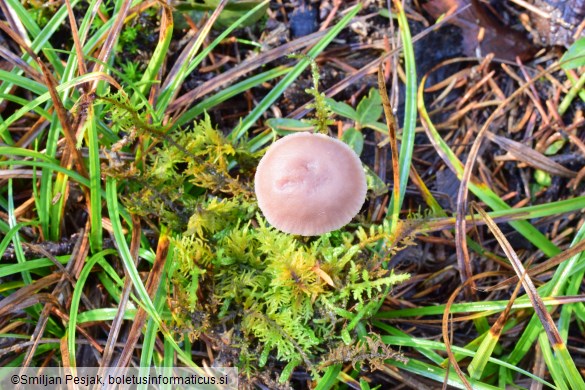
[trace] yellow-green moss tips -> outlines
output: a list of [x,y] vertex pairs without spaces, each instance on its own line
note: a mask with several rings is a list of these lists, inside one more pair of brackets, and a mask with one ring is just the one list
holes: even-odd
[[259,163],[255,177],[255,189],[259,206],[268,222],[276,228],[286,233],[310,236],[323,234],[343,227],[358,213],[364,202],[367,189],[366,178],[359,158],[351,148],[342,142],[322,134],[313,134],[304,132],[287,136],[273,143]]

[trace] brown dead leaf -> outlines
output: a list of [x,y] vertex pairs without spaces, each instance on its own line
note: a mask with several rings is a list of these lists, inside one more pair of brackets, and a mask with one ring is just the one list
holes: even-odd
[[[422,7],[436,19],[444,14],[450,15],[455,11],[471,4],[472,5],[449,21],[462,29],[463,43],[463,50],[467,56],[477,56],[477,48],[481,49],[479,53],[483,56],[493,52],[497,58],[512,61],[518,56],[523,60],[528,59],[534,54],[535,49],[531,42],[521,33],[504,25],[478,1],[472,0],[432,0]],[[477,39],[482,28],[483,39]]]

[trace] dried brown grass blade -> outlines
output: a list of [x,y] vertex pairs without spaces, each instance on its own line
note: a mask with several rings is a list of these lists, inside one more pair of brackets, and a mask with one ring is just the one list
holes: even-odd
[[[76,327],[76,331],[87,339],[87,341],[100,355],[103,351],[103,349],[99,343],[94,339],[92,335],[90,335],[86,329],[77,324]],[[53,314],[57,315],[65,323],[69,323],[70,319],[69,315],[68,315],[54,305],[51,310]]]
[[[39,341],[44,333],[51,309],[53,305],[50,303],[44,305],[40,316],[34,331],[31,337],[31,344],[27,351],[24,359],[22,365],[23,369],[29,366],[31,362],[35,352],[38,346]],[[58,304],[58,301],[55,297],[55,300]]]
[[[65,286],[69,284],[74,287],[75,283],[69,271],[73,268],[73,261],[68,263],[67,268],[63,267],[55,257],[41,246],[33,244],[22,244],[25,246],[29,247],[30,250],[41,254],[52,261],[56,266],[62,276],[51,294],[55,299],[56,304],[49,302],[45,304],[40,315],[31,338],[31,344],[27,351],[22,363],[23,368],[28,367],[32,361],[36,350],[45,330],[51,311],[55,305],[59,305],[67,300],[68,292],[64,290]],[[86,304],[90,305],[87,298],[82,293],[82,298]]]
[[533,167],[554,175],[571,178],[577,177],[577,173],[564,167],[537,151],[519,142],[503,137],[494,134],[488,131],[485,135],[489,140],[497,144],[517,159]]
[[525,268],[503,233],[497,225],[483,209],[477,205],[473,203],[472,206],[482,217],[500,245],[513,267],[518,277],[520,277],[522,285],[526,292],[535,312],[543,326],[548,338],[552,345],[562,345],[564,344],[556,327],[552,319],[536,289],[530,277],[521,277],[526,274]]
[[130,278],[126,277],[118,306],[118,310],[112,322],[104,348],[104,353],[103,353],[98,375],[102,375],[105,374],[105,367],[109,367],[114,353],[114,348],[119,335],[125,311],[125,309],[132,291],[132,282]]
[[[154,263],[145,285],[148,294],[152,299],[160,283],[163,269],[166,261],[170,243],[167,235],[161,234],[158,244]],[[123,371],[128,365],[134,351],[136,343],[142,334],[142,328],[147,318],[147,313],[141,306],[137,312],[124,349],[118,362],[117,366],[122,368],[118,371]]]
[[514,302],[516,299],[526,275],[526,271],[522,275],[520,283],[517,284],[504,310],[497,319],[490,329],[490,333],[494,339],[499,339],[503,330]]
[[396,208],[392,213],[393,230],[397,229],[397,222],[400,210],[397,209],[399,205],[398,201],[400,194],[399,162],[397,136],[396,135],[398,127],[394,116],[392,110],[386,87],[386,83],[384,77],[383,66],[383,62],[381,62],[378,69],[378,83],[387,125],[391,151],[393,176],[393,195],[395,200],[394,204]]
[[49,305],[58,305],[58,301],[52,294],[48,293],[38,293],[36,294],[27,295],[15,303],[11,307],[11,311],[17,312],[23,310],[36,304]]
[[[228,2],[228,0],[221,0],[216,6],[213,12],[209,18],[198,32],[197,36],[193,38],[190,42],[183,50],[169,71],[162,85],[162,90],[167,89],[168,85],[176,78],[178,73],[183,66],[185,62],[190,60],[189,57],[191,51],[195,44],[199,41],[201,36],[206,37],[213,25]],[[175,100],[179,90],[173,92],[173,98],[170,100]]]
[[1,317],[13,311],[17,310],[19,304],[40,290],[48,287],[58,282],[61,278],[61,272],[56,272],[52,274],[37,280],[31,284],[21,288],[0,301],[0,317]]
[[[125,0],[121,6],[117,15],[116,14],[116,19],[111,30],[107,37],[97,58],[98,60],[95,64],[93,70],[95,72],[100,71],[104,68],[102,64],[106,64],[111,53],[118,38],[120,32],[124,23],[125,19],[129,9],[132,2],[131,0]],[[97,87],[97,80],[95,80],[90,91],[94,92]]]
[[[65,375],[72,375],[76,372],[75,367],[71,367],[70,363],[70,357],[68,349],[67,337],[67,333],[65,333],[65,334],[61,339],[59,344],[64,372]],[[68,389],[70,389],[72,385],[68,385]]]
[[84,177],[88,177],[88,175],[84,165],[82,157],[79,151],[76,147],[75,137],[71,130],[70,121],[68,117],[67,112],[56,90],[57,83],[52,74],[46,65],[22,39],[12,30],[4,22],[0,22],[0,28],[5,32],[34,59],[40,67],[43,75],[44,82],[49,92],[60,123],[68,145],[69,151],[73,154],[78,172]]
[[75,276],[76,280],[78,278],[82,270],[89,252],[89,242],[90,220],[88,219],[84,228],[80,230],[79,235],[79,239],[75,243],[75,245],[72,251],[71,258],[74,259],[71,264],[71,274]]
[[449,327],[449,323],[450,309],[459,293],[471,283],[475,284],[475,280],[485,276],[483,275],[473,275],[465,282],[460,286],[455,289],[449,298],[445,306],[441,323],[442,335],[449,361],[449,364],[452,365],[467,390],[472,390],[472,387],[459,365],[456,357],[453,353]]
[[267,63],[316,43],[326,34],[328,30],[320,31],[298,39],[253,57],[244,61],[235,67],[227,71],[222,73],[192,90],[177,98],[169,107],[170,112],[175,112],[190,106],[194,101],[218,88],[220,88],[249,72]]
[[[474,278],[470,271],[469,255],[466,240],[466,221],[465,217],[467,206],[467,199],[468,187],[471,177],[476,159],[484,136],[493,120],[500,115],[507,105],[528,87],[531,83],[526,83],[520,87],[500,104],[489,117],[478,133],[469,153],[463,172],[457,198],[456,239],[456,246],[458,263],[461,268],[462,288],[465,288],[466,296],[473,296]],[[443,337],[446,345],[450,363],[454,365],[457,373],[467,388],[471,387],[458,365],[456,360],[452,352],[449,340],[448,323],[448,316],[449,308],[456,296],[452,295],[446,308],[443,320]],[[548,312],[544,310],[550,322],[543,321],[543,325],[547,331],[547,336],[556,337],[550,341],[557,345],[556,341],[562,341],[553,323],[553,328],[556,332],[552,331],[547,325],[551,325],[552,321]],[[541,306],[535,306],[535,310],[539,312],[539,318],[542,313],[544,306],[539,296],[537,301],[533,296],[535,304]],[[517,271],[518,275],[522,274],[524,270],[522,266],[522,270]],[[497,228],[497,225],[490,219],[491,223]],[[531,282],[528,278],[524,283]]]
[[467,169],[470,164],[470,160],[476,158],[471,151],[464,169],[458,193],[456,213],[455,234],[455,240],[457,259],[461,280],[463,285],[467,286],[464,291],[467,299],[472,301],[475,294],[475,284],[471,278],[473,273],[471,265],[471,261],[467,245],[466,236],[466,227],[467,197],[468,193],[467,190],[471,175],[471,169]]
[[0,8],[2,9],[4,16],[11,28],[13,30],[18,33],[23,42],[27,42],[27,45],[31,45],[32,43],[26,29],[24,25],[18,16],[14,8],[7,4],[6,0],[2,0],[0,3]]
[[[113,348],[117,340],[126,307],[132,288],[132,280],[126,271],[126,278],[123,289],[122,297],[118,306],[118,312],[112,324],[106,345],[106,348],[100,369],[102,372],[104,367],[108,367],[113,353]],[[138,253],[140,246],[141,227],[140,218],[136,215],[132,215],[132,235],[130,245],[130,252],[136,266],[138,260]],[[126,355],[130,356],[140,335],[141,326],[136,329],[133,325],[127,340],[120,359],[116,364],[119,368],[127,366],[122,362]],[[139,315],[138,313],[135,318],[135,324],[138,319]]]
[[[528,275],[531,277],[542,273],[558,265],[581,252],[585,250],[585,241],[581,241],[574,246],[559,254],[551,258],[547,261],[536,266],[535,266],[528,270]],[[507,279],[494,286],[487,288],[486,291],[493,291],[501,289],[506,287],[518,281],[518,277],[514,276]]]
[[43,83],[42,75],[38,71],[32,67],[18,56],[11,51],[10,51],[8,47],[0,44],[0,56],[13,65],[19,68],[25,72],[28,76],[39,83]]
[[81,43],[79,38],[79,34],[73,11],[70,0],[66,0],[68,14],[71,30],[71,34],[73,38],[75,48],[77,56],[79,74],[82,75],[88,72],[85,65],[83,52]]

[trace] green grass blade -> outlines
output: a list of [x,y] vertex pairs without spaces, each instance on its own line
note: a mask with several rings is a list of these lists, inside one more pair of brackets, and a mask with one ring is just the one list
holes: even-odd
[[[571,389],[585,389],[585,382],[575,363],[568,350],[566,345],[563,342],[554,346],[556,360],[555,358],[551,363],[551,364],[559,366],[564,374]],[[540,335],[539,340],[543,337]]]
[[[33,38],[33,42],[29,44],[31,48],[37,54],[41,49],[55,70],[57,75],[61,75],[63,71],[63,65],[61,61],[54,51],[49,41],[61,26],[67,16],[67,8],[64,2],[54,14],[42,30],[38,26],[33,18],[20,2],[16,0],[7,0],[7,2],[14,12]],[[25,61],[30,62],[30,55],[26,54],[22,57]],[[71,1],[72,6],[75,6],[79,0]]]
[[[386,336],[382,336],[381,340],[385,343],[391,346],[400,346],[416,348],[417,347],[437,350],[442,351],[446,351],[446,347],[444,343],[424,339],[416,338],[410,336],[404,337]],[[506,361],[490,357],[488,361],[514,371],[548,386],[555,388],[555,386],[539,377]],[[456,346],[452,346],[453,352],[472,357],[477,352]],[[455,372],[452,372],[453,377],[459,379]],[[414,359],[409,359],[408,366]],[[474,379],[469,381],[473,383]],[[476,381],[477,384],[482,382]],[[439,382],[443,382],[442,378]]]
[[[4,99],[18,104],[21,106],[27,105],[29,101],[23,98],[17,97],[19,96],[0,94],[0,99]],[[51,114],[46,110],[40,107],[35,107],[33,110],[34,112],[48,120],[52,119],[51,118]]]
[[[10,90],[15,86],[28,90],[38,95],[45,93],[47,89],[45,85],[37,82],[27,77],[21,75],[14,72],[9,72],[5,70],[0,70],[0,78],[3,82],[2,86],[10,86]],[[5,92],[2,92],[3,95],[9,95]]]
[[263,8],[265,8],[269,2],[268,0],[265,0],[260,2],[253,8],[244,14],[233,23],[227,28],[199,54],[189,63],[186,70],[186,74],[192,73],[209,53],[233,31],[248,19],[253,16]]
[[[49,237],[50,233],[51,217],[51,211],[53,195],[53,170],[49,165],[41,170],[39,197],[36,203],[37,203],[39,219],[41,223],[41,227],[45,237]],[[47,157],[54,157],[56,153],[59,139],[61,126],[58,120],[56,112],[53,112],[48,130],[45,148],[45,153]],[[61,168],[60,163],[56,161],[53,166]],[[34,145],[38,147],[38,143]]]
[[90,222],[91,226],[90,235],[90,242],[92,250],[97,253],[102,247],[102,213],[101,180],[101,169],[99,153],[100,143],[99,145],[98,133],[96,123],[97,119],[95,115],[93,105],[89,104],[87,112],[87,134],[89,154],[90,206]]
[[405,94],[405,109],[402,135],[402,139],[399,156],[399,176],[400,180],[399,199],[395,199],[393,194],[388,211],[389,215],[393,209],[392,203],[397,201],[399,210],[403,202],[409,178],[411,162],[413,153],[417,115],[416,103],[417,95],[417,79],[413,45],[408,22],[400,1],[393,1],[398,11],[398,19],[403,49],[406,77]]
[[[508,301],[504,300],[499,301],[473,302],[456,303],[452,305],[449,312],[453,314],[462,313],[483,312],[482,315],[488,316],[501,311],[505,309]],[[373,317],[379,319],[385,319],[411,317],[438,315],[442,315],[445,309],[446,305],[431,306],[395,310],[379,312]],[[516,300],[513,305],[512,309],[522,309],[531,307],[529,300],[525,297]],[[543,298],[545,305],[557,305],[558,303],[552,298]]]
[[69,363],[71,367],[76,367],[76,330],[79,305],[84,286],[90,273],[97,262],[105,256],[116,252],[112,250],[104,250],[93,255],[85,264],[76,282],[71,299],[70,314],[69,322],[67,326],[67,347],[70,360]]
[[328,367],[324,374],[318,382],[314,390],[326,390],[330,389],[338,382],[337,377],[341,372],[342,366],[341,364],[338,364]]
[[8,160],[6,161],[0,161],[0,166],[4,165],[8,166],[17,165],[26,165],[34,167],[41,167],[55,170],[68,176],[77,182],[89,188],[89,180],[85,178],[76,172],[67,169],[58,165],[52,163],[35,161],[23,160]]
[[468,371],[472,379],[480,379],[483,372],[494,350],[499,339],[492,334],[492,332],[488,331],[482,341],[474,357],[470,363],[468,367]]
[[99,46],[101,42],[103,42],[112,29],[116,18],[111,18],[105,22],[93,35],[89,37],[86,43],[83,48],[83,52],[86,56],[96,51]]
[[[147,323],[143,344],[143,351],[140,362],[141,367],[151,367],[152,363],[157,332],[159,328],[155,321],[149,319]],[[165,281],[168,280],[168,272],[174,261],[173,255],[174,251],[171,240],[161,279],[163,281],[155,294],[154,303],[158,312],[161,313],[165,307],[168,294]],[[161,236],[167,234],[166,227],[163,226],[161,230]],[[165,349],[165,359],[166,357],[166,347]],[[165,347],[167,344],[165,341]]]
[[[33,110],[38,106],[50,100],[50,96],[49,92],[46,92],[36,98],[23,107],[19,109],[2,123],[0,125],[0,134],[7,131],[8,127],[28,112]],[[110,77],[101,72],[91,72],[62,83],[56,87],[57,92],[61,93],[70,88],[97,79],[108,79]],[[67,107],[65,108],[71,109],[71,107]]]
[[61,238],[60,234],[62,225],[62,217],[64,214],[66,197],[65,195],[67,191],[69,176],[58,171],[57,177],[53,185],[53,192],[51,196],[52,201],[50,205],[49,216],[50,220],[49,229],[49,239],[53,241],[57,241]]
[[163,366],[163,370],[167,370],[166,374],[169,375],[171,370],[174,365],[173,363],[174,361],[174,352],[171,344],[166,340],[165,339],[164,345]]
[[228,27],[210,44],[197,56],[194,55],[199,51],[212,26],[207,23],[202,30],[200,30],[197,40],[191,49],[175,76],[169,82],[164,85],[157,103],[157,113],[161,117],[171,102],[173,97],[185,79],[218,44],[243,22],[263,7],[269,1],[265,0],[249,11]]
[[158,318],[155,308],[139,275],[133,260],[127,243],[124,236],[122,226],[120,222],[120,215],[119,206],[117,198],[116,180],[109,176],[106,181],[106,194],[107,206],[115,239],[117,244],[120,256],[128,274],[132,281],[137,292],[139,298],[146,311],[154,318]]
[[[565,96],[561,102],[558,107],[558,111],[561,116],[567,111],[577,94],[581,97],[581,99],[585,100],[585,94],[584,90],[585,82],[585,74],[582,74],[576,82],[572,77],[569,77],[572,83],[569,93]],[[566,73],[569,74],[569,72]]]
[[[581,256],[579,253],[561,264],[554,273],[552,279],[543,286],[539,288],[539,293],[543,298],[543,302],[547,301],[546,297],[563,295],[566,284],[570,276],[581,272],[585,267],[585,262],[579,262]],[[542,328],[537,316],[533,315],[510,355],[507,360],[516,365],[526,354],[530,349],[536,339]],[[585,225],[580,228],[571,244],[573,245],[585,239]]]
[[[567,343],[569,331],[570,326],[572,317],[575,310],[580,305],[576,304],[570,304],[564,305],[561,309],[561,313],[557,324],[561,337],[565,343]],[[585,273],[583,271],[575,273],[570,279],[567,288],[565,292],[566,295],[575,295],[579,294],[581,284],[584,279]],[[579,261],[584,263],[585,258],[582,254]]]
[[[527,219],[540,218],[557,214],[569,213],[580,209],[585,208],[585,196],[579,196],[574,198],[536,205],[519,208],[498,210],[487,213],[492,218],[497,218],[522,214],[523,219]],[[475,219],[478,220],[476,214]]]
[[[568,390],[567,384],[564,377],[563,372],[553,353],[547,336],[545,332],[541,332],[539,335],[539,342],[544,359],[546,364],[549,369],[552,378],[559,389],[564,390]],[[584,387],[576,387],[573,389],[582,388]]]
[[[443,383],[445,379],[446,371],[445,369],[438,367],[413,359],[409,359],[408,363],[392,360],[386,361],[386,363],[395,366],[404,370],[433,380],[439,383]],[[450,371],[447,377],[447,384],[459,389],[465,389],[465,387],[461,380],[454,372]],[[474,390],[495,390],[499,388],[468,378],[468,380],[472,385]]]
[[151,299],[150,298],[134,264],[128,245],[125,239],[120,221],[121,211],[120,213],[117,197],[116,180],[109,176],[106,181],[106,198],[108,211],[112,225],[114,235],[119,251],[120,256],[128,274],[131,279],[139,299],[139,303],[147,313],[163,331],[165,338],[169,339],[180,359],[185,363],[197,369],[198,373],[202,375],[202,372],[192,361],[190,357],[185,355],[169,333],[165,331],[162,325],[162,321]]
[[287,67],[278,67],[248,78],[234,85],[224,89],[216,94],[202,101],[187,111],[173,124],[173,128],[175,128],[193,120],[207,110],[208,110],[227,100],[232,97],[263,83],[286,74],[290,72],[291,68]]
[[[389,335],[407,338],[410,336],[408,334],[403,332],[396,328],[384,323],[378,321],[374,321],[373,325],[382,330],[388,333]],[[428,348],[424,348],[414,347],[417,351],[439,366],[443,362],[444,358],[433,350]]]
[[[231,131],[229,138],[235,141],[241,138],[270,106],[277,100],[293,81],[297,79],[299,75],[303,72],[310,63],[310,59],[302,58],[293,68],[261,101],[236,128]],[[328,45],[362,8],[362,4],[358,4],[347,13],[307,54],[307,57],[314,58],[325,49]]]
[[[44,161],[55,165],[59,165],[59,161],[45,154],[39,152],[17,147],[5,146],[0,146],[0,156],[21,156],[27,158],[39,159]],[[28,162],[25,160],[19,160],[22,164],[26,164]]]
[[[0,278],[15,274],[20,272],[24,272],[33,271],[54,266],[54,263],[50,260],[46,258],[39,259],[29,260],[22,264],[21,263],[13,264],[6,264],[0,265]],[[70,258],[69,254],[64,256],[56,256],[55,258],[62,264],[67,264]],[[5,237],[13,237],[10,235]]]
[[[135,105],[140,100],[139,96],[145,97],[147,93],[147,89],[151,84],[153,80],[157,80],[158,76],[157,75],[166,57],[171,41],[173,28],[172,15],[162,15],[167,18],[167,23],[165,31],[160,33],[159,37],[159,41],[154,51],[146,69],[140,81],[141,85],[130,101]],[[163,12],[167,12],[167,8],[163,8]]]
[[[12,228],[18,227],[17,226],[16,218],[14,214],[14,205],[13,190],[12,179],[8,179],[8,218],[9,226]],[[19,234],[13,234],[12,239],[13,244],[16,258],[18,263],[22,265],[26,264],[27,260],[26,259],[22,248]],[[23,282],[28,285],[32,283],[32,279],[29,272],[27,270],[23,269],[21,273]]]
[[[34,225],[34,223],[24,223],[20,222],[11,227],[9,226],[9,230],[8,230],[0,243],[0,253],[5,253],[6,250],[10,243],[13,239],[14,235],[16,235],[20,229],[22,227],[30,225]],[[3,273],[4,268],[8,268],[7,265],[0,264],[0,277],[5,276],[11,273]],[[21,264],[17,264],[17,266],[21,267]],[[13,265],[8,265],[9,267]]]
[[[116,316],[118,312],[118,308],[100,308],[86,311],[78,314],[76,320],[78,324],[89,322],[97,322],[112,321]],[[134,320],[137,310],[136,308],[125,308],[123,316],[124,320]]]

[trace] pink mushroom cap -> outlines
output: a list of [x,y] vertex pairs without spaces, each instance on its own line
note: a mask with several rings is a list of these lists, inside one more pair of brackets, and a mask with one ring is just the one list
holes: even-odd
[[276,228],[286,233],[310,236],[323,234],[340,228],[349,223],[362,207],[367,191],[366,179],[360,159],[352,149],[343,142],[322,134],[315,134],[303,132],[284,137],[272,144],[258,165],[255,177],[255,190],[259,206],[268,222]]

